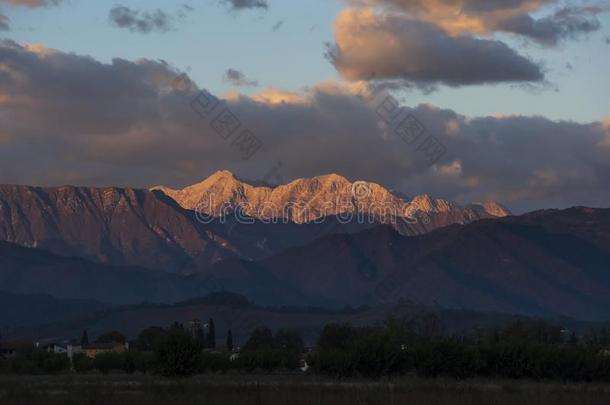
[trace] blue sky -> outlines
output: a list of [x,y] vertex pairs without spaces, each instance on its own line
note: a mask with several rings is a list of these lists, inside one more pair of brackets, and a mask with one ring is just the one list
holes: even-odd
[[[190,74],[199,84],[220,95],[232,87],[221,80],[227,68],[234,68],[259,81],[259,88],[241,88],[240,92],[251,93],[270,86],[295,91],[322,81],[339,77],[333,65],[324,58],[325,43],[333,42],[334,34],[333,23],[337,14],[346,5],[337,0],[284,1],[272,0],[267,11],[258,9],[230,12],[216,0],[185,2],[196,10],[177,22],[169,33],[138,34],[110,25],[107,13],[117,2],[104,0],[92,1],[71,0],[58,6],[33,9],[2,6],[2,12],[11,19],[12,30],[4,35],[20,43],[38,43],[66,52],[88,55],[103,62],[119,57],[134,60],[139,58],[162,59],[182,70],[191,69]],[[588,122],[606,119],[610,116],[610,79],[608,73],[610,62],[610,47],[605,40],[610,34],[610,14],[601,14],[602,29],[583,39],[565,42],[557,48],[547,49],[531,44],[527,45],[504,35],[504,40],[534,60],[543,62],[549,84],[544,88],[530,89],[508,84],[484,85],[456,88],[441,86],[434,93],[409,92],[403,94],[406,104],[414,106],[420,103],[427,103],[472,117],[499,114],[541,115],[552,119]],[[176,18],[181,3],[156,0],[122,2],[133,9],[149,10],[159,8]],[[285,22],[275,33],[271,28],[280,20]]]

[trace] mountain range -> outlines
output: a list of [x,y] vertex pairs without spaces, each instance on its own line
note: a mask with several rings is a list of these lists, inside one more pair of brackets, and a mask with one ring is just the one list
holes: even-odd
[[435,199],[428,195],[420,195],[410,199],[405,199],[376,183],[361,181],[351,182],[346,178],[336,174],[325,175],[306,179],[298,179],[284,185],[272,186],[257,186],[238,179],[230,171],[220,171],[199,183],[177,191],[163,186],[153,187],[152,190],[160,191],[176,201],[182,208],[196,212],[200,218],[215,218],[234,214],[237,210],[240,215],[266,222],[306,224],[318,221],[333,216],[344,218],[345,222],[354,221],[371,224],[378,223],[391,225],[402,234],[407,235],[419,234],[454,223],[467,223],[484,218],[509,216],[509,211],[497,202],[491,201],[480,204],[470,204],[464,207],[442,199]]
[[[380,200],[378,206],[386,208],[406,234],[424,232],[453,223],[466,223],[484,217],[507,215],[498,204],[479,205],[463,208],[442,200],[434,200],[428,196],[419,196],[410,201],[402,200],[380,186],[362,182],[366,191],[372,190],[372,194],[362,199],[366,204],[350,199],[352,184],[342,177],[334,175],[298,181],[274,188],[255,187],[236,179],[230,172],[220,171],[198,184],[177,192],[162,188],[147,190],[116,188],[60,187],[0,186],[0,240],[28,247],[45,249],[62,256],[75,256],[105,264],[125,266],[137,266],[179,273],[197,273],[217,262],[227,258],[257,259],[277,253],[288,247],[304,244],[330,232],[361,230],[388,220],[380,207],[378,213],[372,201]],[[287,212],[298,206],[313,207],[310,215],[304,219],[302,210],[289,215],[285,221],[268,221],[264,216],[264,207],[278,207]],[[371,214],[371,220],[339,221],[335,215],[347,212]],[[346,205],[333,208],[320,218],[324,202],[347,201]],[[245,217],[239,217],[222,207],[246,207]],[[199,209],[209,198],[216,204],[206,212]],[[403,217],[406,206],[410,218]],[[416,221],[423,216],[426,221]]]
[[176,269],[181,263],[192,261],[208,264],[232,255],[229,249],[222,247],[221,242],[199,228],[193,219],[172,200],[146,190],[111,188],[64,187],[48,188],[21,186],[0,186],[0,240],[27,247],[40,248],[65,256],[76,256],[101,263],[113,265],[131,265],[171,271]]
[[61,299],[94,300],[105,304],[170,303],[206,295],[211,291],[224,290],[242,294],[258,304],[333,307],[369,305],[375,307],[406,300],[423,305],[548,316],[565,315],[583,319],[599,320],[610,318],[610,210],[579,207],[566,210],[545,210],[514,217],[498,202],[462,205],[428,196],[404,197],[377,184],[363,181],[352,182],[338,175],[326,175],[275,186],[243,181],[223,170],[200,183],[180,190],[157,186],[147,190],[118,188],[0,186],[0,273],[0,291],[23,294],[48,294]]

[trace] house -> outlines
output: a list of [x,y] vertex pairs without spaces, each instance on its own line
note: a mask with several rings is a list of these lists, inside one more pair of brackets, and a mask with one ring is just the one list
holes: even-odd
[[75,345],[69,344],[67,347],[67,355],[70,360],[72,360],[74,356],[75,355],[81,353],[82,353],[82,345]]
[[116,342],[114,343],[97,343],[89,344],[81,346],[80,351],[90,358],[93,358],[102,353],[123,353],[129,350],[129,343],[124,343]]
[[17,348],[8,344],[3,343],[1,344],[0,345],[0,360],[5,360],[10,359],[16,356],[17,352]]
[[68,346],[66,345],[61,344],[53,342],[41,346],[42,349],[48,352],[58,354],[67,354],[68,352]]
[[0,359],[9,359],[14,357],[20,352],[26,351],[30,350],[34,348],[34,344],[29,341],[14,341],[12,342],[0,342]]

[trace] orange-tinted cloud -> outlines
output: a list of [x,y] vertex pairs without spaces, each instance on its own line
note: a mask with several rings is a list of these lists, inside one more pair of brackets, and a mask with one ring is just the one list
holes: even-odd
[[[300,92],[295,92],[274,88],[269,88],[256,93],[250,99],[257,102],[271,105],[280,104],[310,105],[315,102],[316,97],[321,96],[333,96],[356,97],[364,99],[372,97],[374,92],[369,83],[364,81],[350,82],[332,80],[319,83]],[[235,94],[231,94],[232,99],[238,99]]]
[[[393,12],[404,13],[410,16],[435,25],[454,37],[468,35],[489,36],[497,32],[505,32],[520,35],[545,45],[554,45],[564,38],[598,30],[600,26],[597,15],[608,10],[608,2],[589,6],[577,5],[572,6],[563,4],[557,0],[366,0],[351,0],[350,4],[376,6]],[[549,6],[557,6],[556,10],[549,10],[548,15],[538,18],[533,17],[532,13],[543,10]]]
[[49,6],[50,5],[57,5],[64,0],[0,0],[0,3],[5,3],[14,6],[21,6],[33,8]]
[[252,96],[252,100],[262,103],[273,105],[276,104],[306,104],[308,101],[308,97],[300,93],[287,91],[279,89],[274,88],[270,88],[261,91]]
[[452,37],[432,24],[403,15],[380,13],[371,8],[350,8],[341,12],[335,20],[336,44],[328,53],[328,57],[342,75],[350,80],[393,79],[424,83],[442,83],[454,86],[500,82],[539,81],[543,79],[543,73],[538,66],[500,41],[479,39],[470,37]]
[[383,6],[392,10],[405,13],[415,18],[421,19],[439,26],[453,36],[468,34],[487,34],[491,32],[493,27],[501,21],[523,15],[538,10],[544,5],[554,3],[555,0],[471,0],[356,0],[351,3],[360,4],[367,4],[373,6]]

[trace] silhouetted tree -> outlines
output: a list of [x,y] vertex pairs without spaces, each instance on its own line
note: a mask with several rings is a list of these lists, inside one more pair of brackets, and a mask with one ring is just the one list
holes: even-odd
[[228,330],[226,342],[227,349],[230,351],[232,351],[234,346],[233,345],[233,338],[231,330]]
[[210,348],[215,348],[216,346],[216,340],[215,327],[213,319],[210,319],[209,324],[209,329],[207,339],[207,346]]
[[158,327],[150,327],[141,331],[137,338],[135,342],[135,347],[141,350],[152,350],[154,346],[155,342],[163,338],[167,332],[164,328]]
[[342,324],[327,324],[322,331],[318,341],[318,348],[323,350],[326,349],[332,349],[345,348],[355,335],[355,330],[350,324],[346,323]]
[[208,346],[207,337],[206,337],[204,332],[203,329],[198,329],[196,332],[196,339],[202,346],[206,347]]
[[569,340],[569,344],[572,346],[577,346],[578,344],[578,338],[575,333],[576,332],[571,332],[571,334]]
[[84,330],[81,339],[81,345],[88,345],[89,343],[88,333],[87,330]]
[[265,327],[261,328],[258,328],[253,331],[250,337],[243,347],[243,352],[254,351],[265,349],[272,349],[274,342],[273,335],[271,330]]
[[304,349],[304,343],[301,337],[297,332],[288,330],[280,330],[275,333],[274,342],[275,349],[278,353],[282,368],[293,369],[298,368],[300,361]]
[[155,353],[160,371],[163,375],[170,376],[188,376],[196,373],[201,370],[202,358],[202,345],[181,329],[171,329],[164,338],[155,345]]

